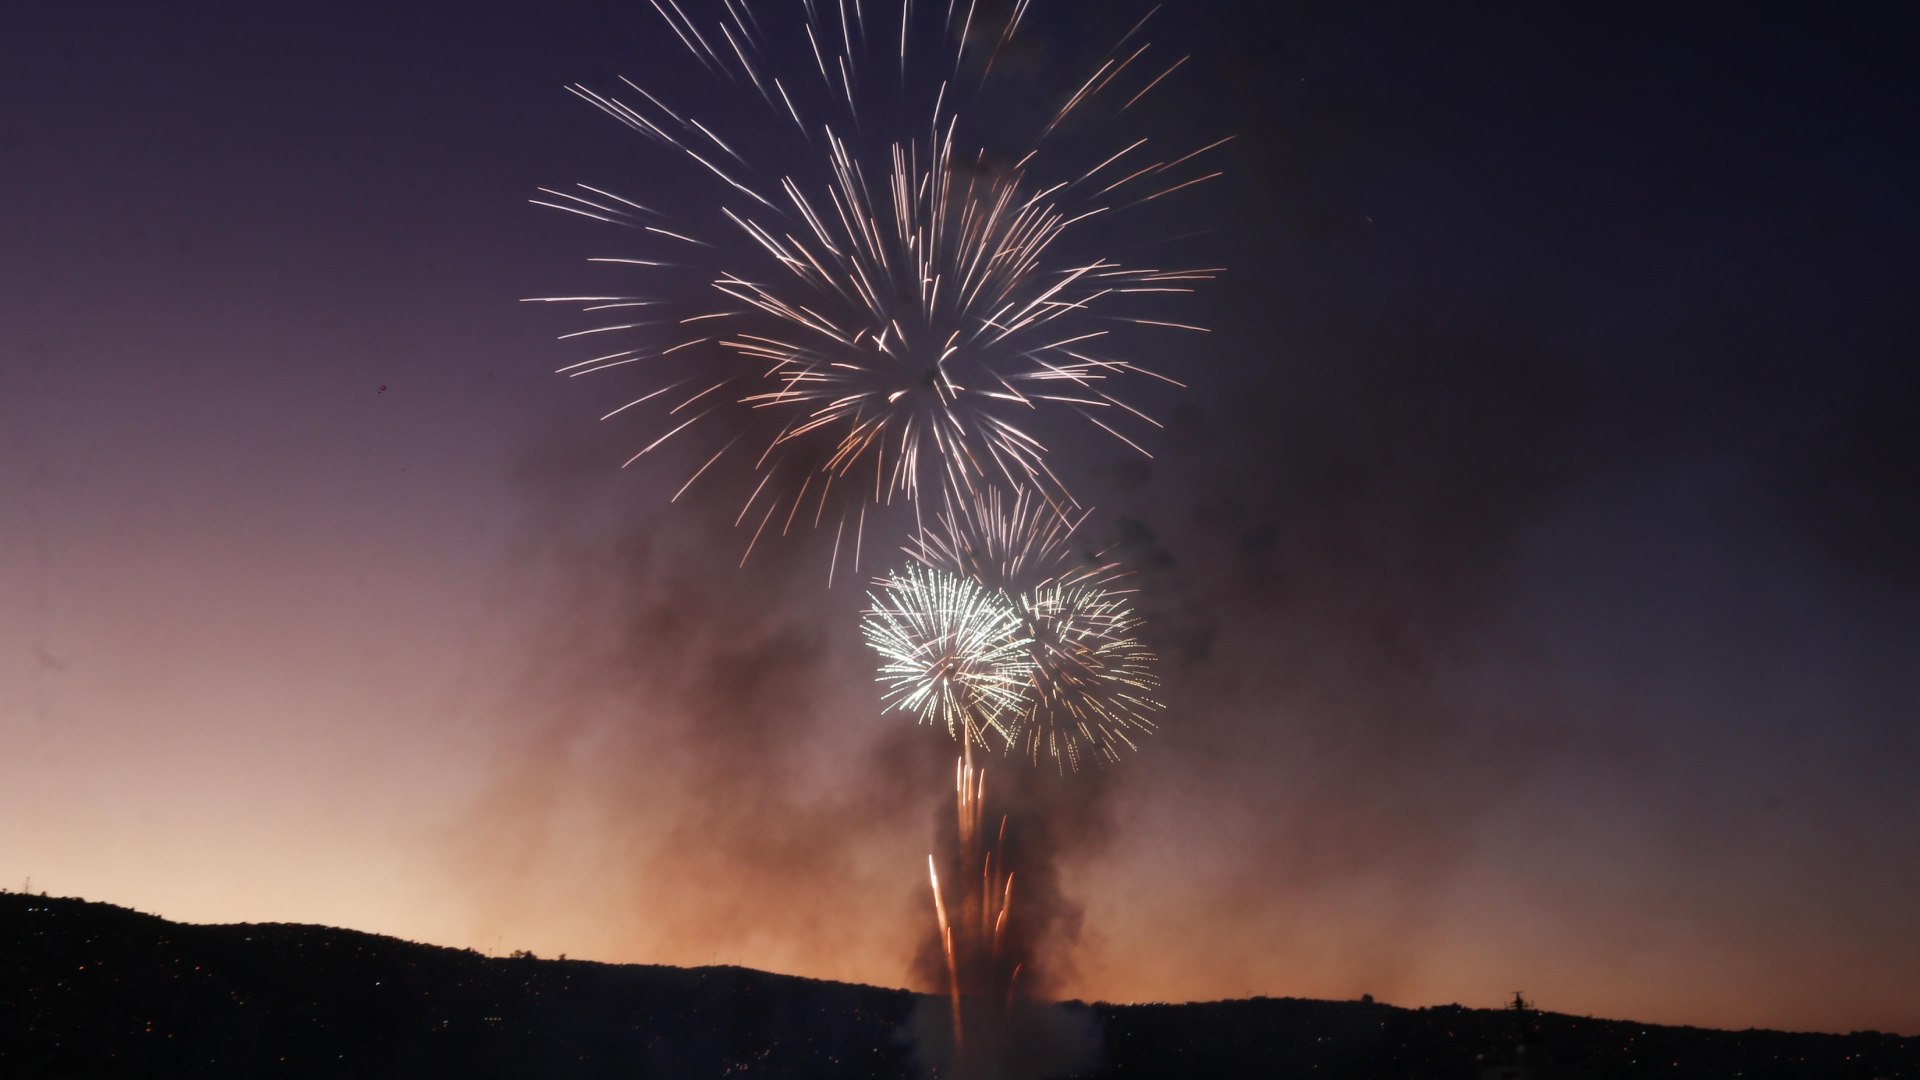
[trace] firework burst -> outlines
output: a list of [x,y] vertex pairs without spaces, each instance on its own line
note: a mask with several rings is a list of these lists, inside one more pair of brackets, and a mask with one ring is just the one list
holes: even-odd
[[1027,639],[1031,692],[1013,719],[1014,741],[1036,764],[1044,754],[1064,769],[1077,770],[1090,757],[1109,763],[1119,761],[1121,749],[1138,750],[1137,738],[1156,730],[1153,715],[1164,707],[1152,695],[1159,684],[1154,669],[1157,657],[1134,635],[1141,624],[1123,594],[1085,584],[1050,584],[1015,601]]
[[[692,195],[663,204],[588,185],[541,191],[536,203],[631,230],[626,252],[599,258],[636,285],[616,295],[541,298],[593,313],[593,325],[563,336],[604,345],[561,371],[576,376],[618,369],[636,377],[635,395],[604,416],[650,416],[651,432],[629,464],[675,438],[702,446],[675,498],[704,476],[747,470],[736,525],[753,529],[747,553],[767,534],[825,525],[834,531],[834,567],[849,544],[855,566],[868,507],[915,500],[930,486],[969,499],[989,482],[1038,490],[1050,504],[1076,505],[1048,460],[1049,417],[1075,417],[1140,450],[1129,431],[1155,422],[1118,393],[1141,379],[1179,384],[1131,358],[1141,335],[1203,330],[1150,311],[1149,305],[1189,292],[1218,268],[1149,265],[1128,256],[1163,237],[1134,227],[1152,204],[1214,178],[1206,154],[1227,139],[1157,150],[1127,128],[1141,99],[1185,60],[1159,56],[1135,25],[1079,85],[1030,116],[1031,137],[1003,153],[967,124],[991,73],[1018,35],[1027,0],[990,26],[974,0],[796,0],[775,10],[723,0],[703,22],[671,0],[652,4],[712,86],[699,100],[624,80],[618,90],[570,89],[651,143],[693,181],[663,179],[655,195]],[[1056,153],[1067,124],[1092,127],[1098,136]]]
[[906,552],[923,565],[973,580],[998,596],[1018,617],[1019,634],[1026,640],[1029,692],[1005,722],[1009,747],[1017,746],[1036,764],[1045,756],[1063,770],[1078,770],[1085,761],[1117,762],[1123,749],[1138,750],[1137,739],[1155,729],[1154,715],[1163,707],[1152,695],[1157,685],[1154,656],[1135,635],[1142,622],[1132,611],[1127,592],[1114,587],[1126,577],[1119,565],[1074,542],[1075,532],[1086,516],[1068,517],[1025,489],[1009,497],[991,488],[975,499],[958,502],[914,537]]
[[877,678],[885,685],[885,707],[915,714],[922,723],[944,724],[949,734],[967,744],[991,745],[985,737],[993,731],[1001,748],[1010,744],[1014,732],[1005,720],[1020,713],[1028,691],[1028,645],[1016,613],[997,595],[971,581],[916,565],[876,581],[862,625],[863,635],[882,661]]

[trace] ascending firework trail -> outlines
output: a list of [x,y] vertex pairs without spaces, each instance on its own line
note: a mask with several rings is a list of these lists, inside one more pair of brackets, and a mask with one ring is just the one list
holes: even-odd
[[968,1069],[968,1032],[1003,1028],[1012,1016],[1022,959],[1003,948],[1013,892],[1013,873],[994,853],[1004,850],[1006,819],[1002,818],[992,846],[987,845],[983,831],[986,775],[974,765],[974,745],[987,746],[990,732],[1004,745],[1013,738],[1002,719],[1020,715],[1031,688],[1027,641],[1020,636],[1021,620],[1002,596],[965,579],[941,571],[911,566],[878,581],[861,629],[881,659],[880,675],[891,707],[916,714],[924,722],[943,722],[963,747],[955,771],[957,880],[943,888],[935,856],[928,856],[930,882],[946,972],[955,1061],[962,1074],[985,1074],[977,1053]]
[[[877,580],[861,630],[881,660],[879,675],[889,707],[944,726],[963,745],[955,776],[956,840],[951,865],[959,874],[943,888],[936,857],[928,855],[930,882],[947,979],[955,1066],[961,1076],[994,1076],[1004,1065],[1025,956],[1008,946],[1007,927],[1015,896],[1014,872],[1005,855],[1007,820],[1003,815],[989,844],[985,827],[986,774],[974,764],[974,747],[1066,746],[1056,760],[1078,762],[1076,747],[1135,713],[1141,687],[1151,684],[1150,654],[1122,634],[1136,623],[1118,595],[1088,583],[1109,578],[1112,568],[1094,558],[1077,564],[1066,555],[1071,528],[1026,511],[1022,498],[1008,506],[990,497],[965,515],[949,515],[940,534],[922,533],[916,552],[929,563],[962,564],[975,578],[916,564]],[[1108,756],[1118,756],[1109,743],[1094,743]]]

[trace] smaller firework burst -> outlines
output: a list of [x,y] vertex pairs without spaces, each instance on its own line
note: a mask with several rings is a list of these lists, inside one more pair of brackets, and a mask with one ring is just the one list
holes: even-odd
[[1063,770],[1078,770],[1085,761],[1118,762],[1122,749],[1138,750],[1137,739],[1155,729],[1153,715],[1163,707],[1152,695],[1157,686],[1154,656],[1136,636],[1141,621],[1132,611],[1126,591],[1116,588],[1126,572],[1099,552],[1074,543],[1074,534],[1087,512],[1071,517],[1027,488],[1008,496],[991,487],[975,499],[958,501],[913,539],[907,554],[926,566],[975,581],[1001,598],[1019,616],[1019,634],[1026,639],[1030,691],[1016,714],[1005,719],[1009,746],[1017,746],[1037,765],[1044,755]]
[[987,732],[994,732],[1000,749],[1012,744],[1013,730],[1003,721],[1021,712],[1029,689],[1029,643],[1018,616],[998,594],[956,575],[911,565],[876,581],[861,628],[868,643],[882,658],[877,679],[886,686],[885,707],[913,713],[924,723],[943,723],[952,737],[988,747]]
[[1028,642],[1031,693],[1013,724],[1014,742],[1037,764],[1044,754],[1063,769],[1077,770],[1089,755],[1108,763],[1119,761],[1121,748],[1138,750],[1136,739],[1155,730],[1153,715],[1164,707],[1152,696],[1159,683],[1153,668],[1157,658],[1135,635],[1141,623],[1122,594],[1090,585],[1055,583],[1023,595],[1017,603]]

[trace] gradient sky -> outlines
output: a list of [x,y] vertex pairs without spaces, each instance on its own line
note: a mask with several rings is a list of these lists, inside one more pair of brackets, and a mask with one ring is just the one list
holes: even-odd
[[[1137,566],[1171,711],[1141,754],[1063,797],[1063,993],[1120,1001],[1272,994],[1491,1006],[1518,988],[1552,1011],[1722,1026],[1919,1032],[1920,896],[1920,464],[1913,80],[1890,5],[1827,5],[1788,15],[1744,5],[1280,4],[1228,18],[1226,4],[1172,3],[1160,16],[1166,47],[1200,57],[1167,86],[1161,123],[1239,135],[1213,192],[1187,209],[1230,272],[1191,312],[1215,333],[1166,361],[1193,389],[1169,400],[1150,464],[1108,441],[1061,441],[1098,511],[1086,528]],[[551,374],[582,355],[551,339],[581,324],[515,300],[595,287],[585,256],[617,252],[619,236],[526,205],[536,186],[602,182],[636,194],[692,182],[561,87],[676,76],[685,64],[644,3],[524,6],[15,5],[0,29],[0,881],[201,921],[307,921],[489,949],[680,964],[724,962],[899,986],[928,917],[920,876],[951,748],[879,710],[856,628],[859,591],[825,587],[821,551],[794,543],[735,571],[739,540],[721,509],[666,504],[674,468],[616,470],[645,432],[596,422],[624,386]],[[1060,0],[1035,15],[1024,85],[1050,95],[1118,28],[1110,9]]]

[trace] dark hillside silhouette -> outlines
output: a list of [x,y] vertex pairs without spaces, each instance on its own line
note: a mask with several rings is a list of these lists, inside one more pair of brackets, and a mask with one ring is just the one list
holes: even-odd
[[[356,932],[290,924],[184,925],[98,902],[0,894],[0,1077],[216,1077],[421,1076],[502,1077],[906,1077],[920,1074],[911,1035],[919,994],[722,967],[678,968],[482,955]],[[1262,999],[1202,1004],[1059,1007],[1098,1034],[1104,1056],[1077,1075],[1087,1077],[1545,1078],[1550,1077],[1920,1078],[1920,1040],[1869,1032],[1841,1035],[1718,1031],[1577,1018],[1528,1009],[1402,1008],[1373,1003]]]

